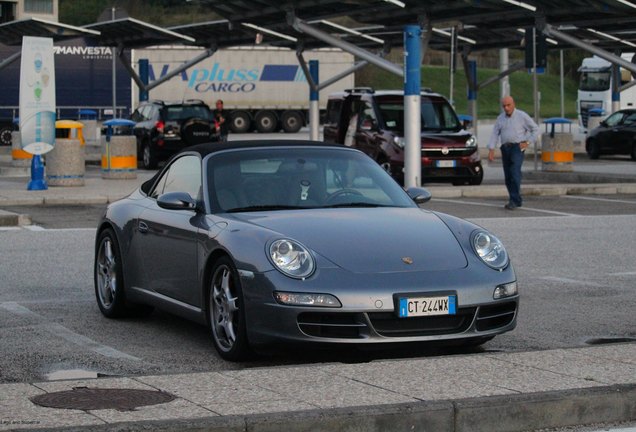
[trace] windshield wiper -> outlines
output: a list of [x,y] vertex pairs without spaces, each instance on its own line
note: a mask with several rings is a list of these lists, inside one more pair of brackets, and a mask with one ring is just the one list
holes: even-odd
[[374,203],[364,202],[349,202],[345,203],[341,203],[330,205],[323,206],[320,208],[331,208],[352,207],[372,208],[383,207],[394,207],[391,205],[386,205]]
[[238,212],[264,211],[286,210],[305,209],[309,207],[292,206],[284,205],[257,205],[255,206],[248,206],[244,207],[232,208],[225,211],[229,213]]

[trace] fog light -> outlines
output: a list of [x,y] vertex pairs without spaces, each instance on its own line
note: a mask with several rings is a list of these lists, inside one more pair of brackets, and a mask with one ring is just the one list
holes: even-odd
[[494,299],[499,299],[513,296],[518,294],[518,290],[517,281],[511,283],[500,285],[495,288],[493,296]]
[[274,292],[274,296],[277,302],[287,305],[300,306],[329,307],[333,308],[342,306],[339,300],[334,296],[327,294],[297,293],[279,292]]

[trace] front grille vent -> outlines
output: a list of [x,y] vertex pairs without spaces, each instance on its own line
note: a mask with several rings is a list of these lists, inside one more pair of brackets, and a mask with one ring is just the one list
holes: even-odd
[[513,320],[516,314],[517,306],[517,302],[508,302],[491,306],[481,306],[477,315],[476,328],[479,331],[493,330],[510,324]]

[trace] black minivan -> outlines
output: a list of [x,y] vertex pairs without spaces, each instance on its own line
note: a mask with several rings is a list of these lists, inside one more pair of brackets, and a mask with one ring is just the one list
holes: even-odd
[[[392,177],[402,184],[404,180],[404,97],[403,91],[389,90],[375,91],[369,88],[357,88],[329,95],[323,131],[324,141],[344,144],[361,150],[378,162]],[[426,91],[421,93],[421,116],[422,182],[451,182],[456,185],[464,184],[479,185],[483,179],[483,169],[476,140],[473,135],[466,131],[449,102],[440,94]]]

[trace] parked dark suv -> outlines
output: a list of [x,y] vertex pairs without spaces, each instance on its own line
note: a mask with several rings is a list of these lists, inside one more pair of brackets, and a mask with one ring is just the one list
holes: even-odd
[[192,145],[212,141],[212,129],[211,124],[212,114],[208,105],[199,100],[188,100],[180,102],[169,102],[153,100],[141,103],[131,116],[131,120],[135,121],[134,132],[137,139],[137,153],[142,162],[143,167],[147,169],[153,169],[157,167],[159,161],[165,160],[183,148]]
[[[357,88],[329,95],[324,130],[324,140],[354,147],[364,152],[374,159],[402,185],[404,178],[404,97],[402,91],[375,91],[369,88]],[[481,184],[483,177],[483,170],[475,137],[465,130],[451,105],[442,95],[425,91],[421,95],[421,110],[422,182],[451,182],[455,184]]]

